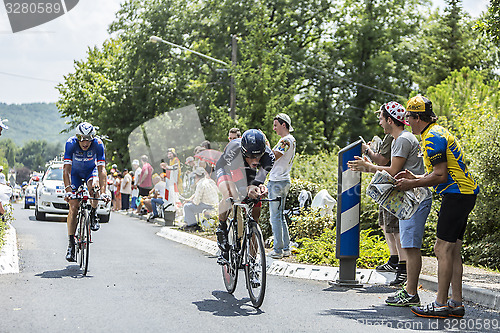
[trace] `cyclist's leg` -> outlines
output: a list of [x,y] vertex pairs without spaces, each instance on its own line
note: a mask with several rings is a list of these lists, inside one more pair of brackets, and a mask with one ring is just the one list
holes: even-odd
[[[67,218],[67,226],[68,240],[69,242],[66,256],[66,260],[70,262],[76,262],[75,237],[77,222],[76,217],[78,209],[78,200],[69,200],[68,205],[69,203],[69,210]],[[73,192],[82,184],[81,179],[76,175],[72,173],[71,176],[71,184]]]
[[[94,187],[99,189],[99,182],[97,170],[97,166],[95,168],[86,174],[84,178],[86,182],[90,197],[97,198],[99,197],[99,191],[94,191]],[[91,231],[99,231],[100,227],[99,221],[97,217],[97,211],[98,200],[91,200],[91,209],[89,214],[91,223]]]
[[[97,167],[95,167],[90,174],[85,177],[90,196],[94,198],[98,198],[100,193],[96,192],[94,192],[94,188],[100,189],[99,188],[99,180],[98,176]],[[94,209],[97,208],[98,202],[97,200],[91,200],[91,205]]]
[[227,257],[227,219],[230,213],[231,208],[231,204],[226,200],[230,197],[236,198],[238,194],[236,186],[234,182],[230,180],[223,180],[219,182],[218,188],[222,195],[222,200],[219,205],[219,225],[216,232],[218,245],[221,250],[224,257]]

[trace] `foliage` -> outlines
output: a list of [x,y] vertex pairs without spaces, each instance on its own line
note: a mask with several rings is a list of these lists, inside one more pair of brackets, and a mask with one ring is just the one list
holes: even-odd
[[461,1],[457,0],[446,0],[447,5],[443,14],[435,10],[423,25],[415,44],[415,53],[418,59],[419,66],[413,74],[413,80],[418,84],[420,92],[425,92],[428,87],[437,85],[446,78],[454,71],[466,67],[481,71],[483,75],[492,78],[495,70],[498,65],[497,47],[483,34],[472,28],[477,22],[463,11]]
[[[298,195],[302,190],[306,190],[311,192],[313,196],[319,191],[320,185],[309,181],[292,178],[291,183],[290,190],[285,203],[285,212],[299,207]],[[261,215],[259,223],[265,240],[272,235],[272,230],[269,217],[269,204],[262,204]]]
[[325,229],[332,229],[335,224],[335,215],[331,216],[327,215],[323,217],[320,216],[319,209],[313,209],[309,210],[301,210],[300,215],[292,216],[288,222],[289,232],[291,240],[295,240],[303,238],[316,238],[320,236]]
[[4,239],[6,231],[9,228],[8,223],[12,222],[14,221],[13,212],[13,208],[11,203],[9,203],[4,206],[5,212],[2,219],[1,217],[0,219],[0,252],[5,242],[5,239]]
[[467,119],[463,120],[476,124],[475,137],[470,139],[471,146],[468,147],[471,152],[471,167],[474,171],[474,175],[481,186],[474,211],[471,215],[470,222],[466,231],[466,236],[465,240],[466,248],[466,260],[492,268],[500,269],[500,246],[498,246],[500,237],[500,226],[498,222],[500,214],[500,180],[498,176],[500,173],[500,167],[498,163],[500,156],[500,120],[497,113],[495,115],[489,114],[469,114]]
[[338,158],[338,147],[336,147],[330,152],[323,150],[313,155],[301,154],[297,153],[294,159],[294,164],[290,174],[292,178],[313,182],[317,184],[321,184],[319,188],[315,191],[312,191],[313,197],[320,189],[327,189],[330,194],[334,197],[336,197],[337,190]]
[[382,236],[377,234],[373,233],[371,229],[360,230],[360,252],[359,257],[357,260],[357,267],[362,268],[370,268],[372,269],[383,263],[387,261],[390,255],[389,250]]
[[44,141],[29,141],[21,148],[17,157],[16,160],[21,163],[28,168],[32,170],[40,171],[45,169],[45,163],[50,160],[61,154],[61,146],[59,143],[51,144]]
[[490,37],[494,40],[496,44],[500,46],[500,0],[490,0],[487,15],[477,22],[477,26],[479,30],[487,32]]
[[427,97],[432,101],[434,112],[439,116],[445,116],[452,127],[463,126],[463,121],[455,121],[462,112],[471,107],[475,109],[482,103],[485,103],[494,109],[500,108],[499,81],[492,81],[485,83],[484,77],[480,72],[472,70],[469,68],[465,67],[458,70],[454,71],[444,80],[435,86],[429,87],[427,93]]
[[[438,110],[449,108],[449,112],[443,111],[448,117],[440,117],[440,121],[457,137],[464,151],[464,155],[470,171],[480,186],[480,192],[477,198],[476,205],[469,218],[468,224],[464,238],[464,258],[466,262],[483,265],[492,268],[500,268],[500,247],[497,246],[500,235],[500,228],[498,221],[500,202],[500,184],[498,176],[500,172],[498,161],[500,157],[500,116],[498,109],[498,82],[492,81],[485,84],[485,78],[477,72],[466,69],[452,73],[442,84],[429,90],[434,94],[429,98],[437,98],[437,106]],[[433,211],[426,226],[432,227],[438,218],[433,205]],[[424,239],[424,246],[430,251],[430,240]],[[439,99],[439,95],[445,95],[444,99]]]
[[[301,245],[297,250],[296,258],[299,262],[312,264],[334,266],[339,266],[339,260],[335,257],[336,229],[325,229],[323,233],[317,238],[304,238],[299,240]],[[357,261],[358,268],[374,268],[384,262],[389,258],[389,250],[379,235],[371,235],[371,230],[362,230],[360,233],[360,256]]]
[[296,258],[299,262],[320,265],[335,266],[339,266],[339,260],[335,256],[336,229],[326,229],[317,239],[307,238],[299,239],[300,246],[297,250]]

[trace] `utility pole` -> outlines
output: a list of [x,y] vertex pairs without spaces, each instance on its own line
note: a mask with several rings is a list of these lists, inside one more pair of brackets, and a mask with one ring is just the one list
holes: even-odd
[[231,55],[232,62],[232,66],[233,72],[230,78],[230,117],[235,120],[236,114],[236,91],[235,87],[234,68],[236,67],[237,61],[237,41],[236,36],[232,35],[231,34],[232,41],[231,46],[232,44],[232,57]]

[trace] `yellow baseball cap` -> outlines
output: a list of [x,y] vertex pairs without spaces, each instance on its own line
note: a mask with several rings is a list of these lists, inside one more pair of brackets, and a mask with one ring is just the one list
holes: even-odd
[[433,112],[432,103],[429,99],[420,95],[411,98],[407,103],[407,111],[417,113],[425,113],[435,117],[435,113]]

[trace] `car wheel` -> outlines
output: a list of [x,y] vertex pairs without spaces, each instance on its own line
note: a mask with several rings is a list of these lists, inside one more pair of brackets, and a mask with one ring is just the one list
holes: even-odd
[[105,223],[109,222],[110,217],[110,213],[106,214],[108,215],[99,215],[99,218],[101,223]]
[[45,213],[41,212],[40,213],[36,207],[35,209],[35,216],[36,220],[42,221],[45,220],[46,216]]

